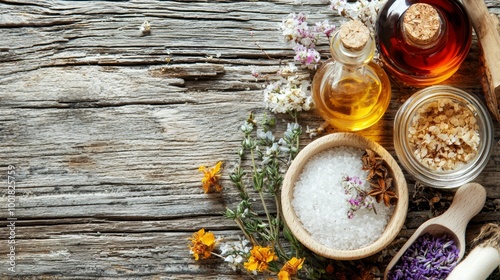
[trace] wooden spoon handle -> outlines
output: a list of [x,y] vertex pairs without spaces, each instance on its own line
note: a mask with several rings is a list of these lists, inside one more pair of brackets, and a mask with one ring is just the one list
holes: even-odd
[[437,217],[432,222],[436,224],[441,224],[447,227],[453,231],[459,236],[464,233],[467,225],[471,218],[479,213],[483,207],[486,200],[486,191],[483,186],[477,183],[467,183],[458,189],[455,195],[452,203],[449,209],[443,214]]
[[[467,183],[458,189],[455,195],[452,203],[449,209],[443,214],[437,217],[428,220],[418,228],[393,258],[386,268],[384,275],[384,280],[386,280],[389,272],[397,262],[403,254],[415,241],[421,234],[434,230],[437,233],[446,233],[451,234],[458,239],[459,255],[459,259],[461,259],[465,252],[465,233],[466,227],[471,218],[480,212],[484,205],[486,198],[486,191],[479,183]],[[442,227],[434,227],[437,225]],[[444,227],[448,229],[443,229]]]

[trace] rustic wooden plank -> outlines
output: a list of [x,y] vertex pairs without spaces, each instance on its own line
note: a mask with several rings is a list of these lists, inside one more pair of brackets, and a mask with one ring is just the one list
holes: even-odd
[[[19,271],[27,274],[38,273],[64,278],[68,276],[93,278],[98,277],[150,277],[154,275],[175,277],[177,273],[184,274],[189,273],[201,277],[205,275],[214,276],[220,273],[239,277],[240,273],[233,271],[229,266],[223,265],[216,259],[209,260],[202,265],[185,255],[187,240],[191,235],[184,233],[170,233],[142,233],[138,235],[134,234],[113,233],[79,234],[68,234],[61,236],[54,236],[50,239],[31,239],[27,245],[22,239],[16,240],[20,253],[16,255],[19,263],[15,266]],[[215,233],[222,238],[232,238],[238,232],[232,231]],[[62,267],[71,267],[71,272],[67,269],[61,271]],[[171,260],[165,263],[165,258]]]
[[[48,1],[43,7],[23,6],[1,9],[0,27],[12,27],[6,30],[7,40],[0,44],[0,49],[9,49],[9,55],[3,56],[16,62],[6,64],[2,71],[22,71],[23,67],[29,70],[54,65],[106,64],[111,65],[138,64],[164,64],[167,56],[176,61],[206,61],[208,56],[215,56],[219,54],[223,57],[241,58],[249,55],[253,57],[264,57],[262,52],[255,48],[255,42],[265,43],[270,55],[282,55],[282,43],[275,38],[277,24],[284,16],[293,11],[292,6],[271,4],[259,2],[247,3],[219,3],[215,5],[208,3],[186,3],[171,1],[152,4],[139,2],[125,4],[121,3],[101,2],[97,8],[65,2]],[[315,5],[311,4],[301,7],[305,12],[312,11],[333,14],[318,1]],[[139,26],[147,18],[152,24],[152,36],[140,36]],[[17,32],[19,28],[30,29],[30,40],[26,40],[24,33]],[[255,34],[255,38],[251,37],[251,30],[256,30]],[[210,40],[206,39],[206,34],[210,34]],[[293,53],[287,49],[288,56]],[[318,15],[311,13],[312,18]],[[60,18],[67,19],[61,22]],[[273,54],[272,49],[278,52]]]
[[[261,88],[267,79],[251,77],[252,69],[267,76],[276,72],[281,64],[293,58],[293,51],[280,39],[277,24],[290,12],[308,11],[312,22],[328,18],[338,24],[342,19],[328,9],[328,1],[169,1],[89,2],[44,0],[40,1],[0,1],[0,144],[0,181],[6,182],[7,165],[16,165],[16,194],[17,276],[22,278],[53,279],[126,278],[177,279],[251,279],[245,274],[235,272],[217,259],[196,263],[189,254],[187,239],[195,230],[204,227],[229,240],[234,240],[239,233],[235,224],[219,215],[227,207],[234,207],[238,202],[237,192],[229,186],[228,173],[241,139],[238,127],[250,111],[265,112]],[[488,189],[488,207],[472,220],[468,235],[469,241],[481,224],[499,219],[500,179],[500,145],[495,145],[491,160],[477,181]],[[360,133],[379,142],[395,156],[392,140],[393,116],[401,104],[415,90],[393,82],[393,101],[387,114],[377,125]],[[477,41],[459,71],[447,83],[481,95],[478,75],[470,75],[478,68]],[[210,165],[219,160],[227,161],[223,174],[224,194],[202,194],[198,165]],[[429,211],[410,212],[400,237],[403,241],[424,221],[433,214]],[[322,122],[315,112],[301,114],[301,125],[317,126]],[[0,217],[4,222],[8,216],[6,192],[2,191]],[[147,19],[152,25],[151,35],[142,36],[138,28]],[[291,118],[278,115],[278,130],[281,134]],[[2,279],[10,278],[7,261],[1,257]],[[487,0],[491,12],[500,14],[500,6],[497,0]],[[324,58],[328,56],[327,41],[322,40],[319,48]],[[0,245],[0,255],[5,256],[10,248]],[[408,177],[411,196],[414,192],[412,179]],[[312,141],[304,134],[302,146]],[[2,236],[8,236],[7,227],[1,227]],[[498,127],[495,131],[495,142],[500,138]]]

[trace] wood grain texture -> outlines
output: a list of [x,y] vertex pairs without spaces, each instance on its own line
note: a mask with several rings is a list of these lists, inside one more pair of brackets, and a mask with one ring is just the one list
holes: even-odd
[[[250,278],[215,259],[196,263],[189,254],[187,238],[202,226],[223,238],[235,240],[239,232],[235,224],[220,215],[226,206],[233,207],[238,203],[238,192],[231,187],[227,171],[235,161],[241,138],[239,127],[250,111],[265,113],[262,91],[267,76],[276,72],[281,64],[293,60],[293,49],[279,38],[278,23],[291,12],[308,12],[311,22],[328,19],[338,25],[343,20],[328,8],[328,1],[304,1],[284,0],[262,1],[82,1],[0,1],[0,179],[2,184],[0,203],[0,267],[2,279],[81,279],[104,278],[131,279],[241,279]],[[496,144],[490,162],[476,181],[486,187],[489,206],[473,219],[468,233],[469,239],[482,223],[500,220],[497,210],[500,202],[500,145]],[[360,134],[376,141],[395,156],[392,140],[392,123],[396,110],[415,89],[404,87],[393,80],[393,100],[387,113],[380,122]],[[9,164],[16,167],[16,275],[8,271],[8,212],[7,173]],[[474,41],[470,54],[460,69],[447,83],[481,95],[478,48]],[[201,165],[212,165],[221,159],[226,163],[221,183],[226,187],[223,194],[203,194],[200,185],[201,175],[196,169]],[[407,238],[423,222],[432,216],[430,211],[410,212],[399,238]],[[301,114],[301,126],[318,126],[322,119],[314,112]],[[152,24],[151,34],[143,37],[138,28],[146,19]],[[277,129],[279,134],[285,130],[289,117],[279,115]],[[490,13],[500,14],[500,4],[494,0],[487,0]],[[323,39],[318,47],[324,59],[328,56],[328,43]],[[414,192],[412,179],[407,176],[411,198]],[[305,134],[301,144],[302,148],[312,140]],[[496,126],[494,143],[500,139],[500,130]],[[251,74],[253,69],[263,76],[256,79]]]

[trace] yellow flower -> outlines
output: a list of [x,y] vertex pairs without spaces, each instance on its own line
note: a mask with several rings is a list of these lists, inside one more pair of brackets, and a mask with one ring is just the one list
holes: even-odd
[[244,263],[244,267],[249,271],[257,271],[262,272],[267,270],[269,263],[276,260],[278,258],[271,249],[270,247],[255,246],[250,251],[251,255],[248,260],[249,261]]
[[293,275],[297,274],[298,270],[301,269],[303,264],[305,260],[305,258],[298,259],[294,256],[293,258],[286,262],[278,274],[278,279],[281,280],[290,280]]
[[195,260],[199,260],[199,258],[206,259],[210,257],[212,252],[215,247],[216,242],[214,234],[210,232],[205,233],[205,229],[200,229],[198,232],[194,233],[190,239],[192,243],[189,247],[193,255]]
[[222,190],[222,186],[219,184],[220,174],[222,162],[220,160],[214,167],[210,168],[208,168],[204,166],[200,166],[198,170],[204,173],[204,176],[202,180],[203,188],[204,192],[207,193],[214,191],[219,192]]

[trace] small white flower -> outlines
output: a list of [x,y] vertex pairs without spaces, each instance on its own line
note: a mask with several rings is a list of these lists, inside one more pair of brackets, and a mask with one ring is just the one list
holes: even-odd
[[302,80],[295,76],[291,76],[287,78],[283,78],[268,85],[264,91],[264,100],[268,108],[275,113],[286,113],[294,111],[306,111],[311,109],[313,103],[310,92],[310,82],[307,80]]
[[261,129],[258,129],[257,132],[257,138],[261,140],[263,140],[270,143],[274,142],[275,138],[271,131],[265,131]]
[[151,32],[151,26],[148,20],[145,20],[142,25],[141,25],[139,30],[140,30],[142,36],[149,35]]
[[306,21],[307,17],[303,14],[299,13],[300,14],[290,13],[287,18],[282,21],[279,27],[282,32],[282,34],[287,42],[297,42],[301,40],[305,36],[309,33],[309,29]]
[[245,218],[249,213],[249,209],[247,208],[246,208],[241,215],[242,218]]
[[250,251],[252,247],[248,247],[249,241],[240,237],[238,241],[224,243],[220,245],[220,251],[221,249],[220,255],[224,257],[224,261],[228,263],[230,267],[235,271],[239,265],[241,265],[246,258]]
[[249,133],[254,130],[253,124],[250,123],[246,121],[241,125],[241,128],[239,129],[243,130],[241,131],[245,133]]
[[348,2],[345,0],[331,0],[331,8],[338,11],[339,15],[350,19],[359,20],[365,24],[368,28],[372,30],[377,18],[379,12],[387,1],[388,0],[374,0],[370,1],[364,0],[359,0],[355,2]]
[[271,156],[273,154],[277,153],[279,149],[278,148],[278,143],[274,142],[276,143],[273,143],[271,147],[267,147],[266,150],[266,154],[267,156]]

